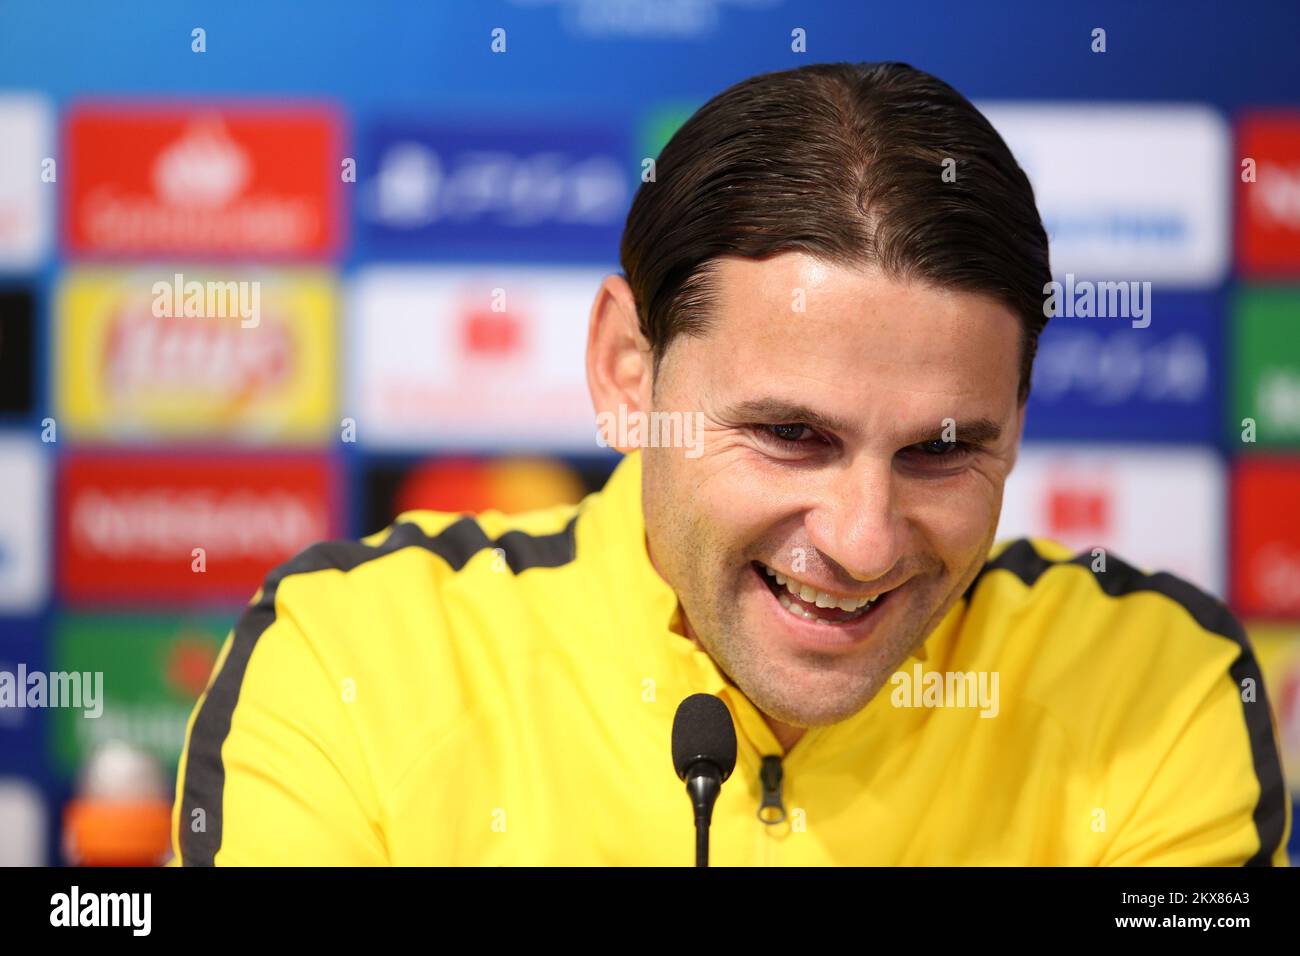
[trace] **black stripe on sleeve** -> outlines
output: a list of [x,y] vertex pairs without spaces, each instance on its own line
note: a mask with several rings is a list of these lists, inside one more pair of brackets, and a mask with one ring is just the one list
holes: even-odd
[[[397,523],[380,545],[368,545],[358,541],[333,541],[314,544],[268,574],[259,600],[245,609],[235,626],[231,648],[194,721],[188,744],[178,832],[182,861],[185,866],[212,866],[222,841],[222,800],[225,778],[221,749],[228,735],[246,669],[258,640],[275,620],[275,599],[279,583],[289,576],[331,569],[346,571],[405,548],[422,548],[439,556],[455,571],[460,571],[478,551],[500,548],[511,571],[517,574],[530,568],[562,566],[576,559],[576,514],[562,531],[546,535],[532,535],[512,530],[492,540],[472,517],[461,518],[431,538],[413,523]],[[196,833],[193,826],[201,809],[205,829]]]
[[1285,831],[1286,806],[1288,798],[1270,716],[1271,712],[1262,673],[1242,625],[1221,601],[1179,577],[1165,572],[1147,574],[1107,553],[1104,572],[1092,571],[1093,555],[1084,551],[1067,560],[1051,561],[1040,556],[1028,539],[1020,539],[1007,546],[998,557],[984,565],[964,595],[968,603],[987,571],[1009,570],[1031,587],[1046,570],[1057,564],[1075,564],[1089,570],[1103,592],[1114,597],[1144,591],[1158,593],[1180,604],[1202,629],[1235,642],[1239,651],[1229,673],[1239,689],[1247,678],[1253,681],[1257,694],[1255,702],[1242,701],[1254,770],[1261,791],[1252,815],[1259,840],[1259,850],[1246,862],[1245,866],[1270,866]]

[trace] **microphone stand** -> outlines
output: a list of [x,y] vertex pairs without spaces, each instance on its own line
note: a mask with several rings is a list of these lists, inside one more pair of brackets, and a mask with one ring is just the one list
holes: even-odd
[[696,851],[696,868],[705,868],[709,867],[709,831],[714,804],[720,791],[722,782],[720,770],[710,761],[700,761],[693,765],[687,775],[686,789],[695,809]]

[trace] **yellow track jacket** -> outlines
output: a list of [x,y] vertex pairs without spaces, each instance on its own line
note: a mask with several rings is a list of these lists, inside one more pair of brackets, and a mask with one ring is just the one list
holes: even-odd
[[[188,724],[173,814],[174,863],[189,865],[694,865],[691,805],[672,767],[669,736],[677,705],[690,693],[717,693],[732,711],[739,743],[738,761],[716,804],[711,837],[712,865],[1285,865],[1290,816],[1270,705],[1244,630],[1220,602],[1172,575],[1142,573],[1110,556],[1102,574],[1054,542],[1034,539],[1000,544],[961,601],[871,703],[844,723],[808,731],[786,754],[754,707],[703,651],[675,630],[676,596],[650,564],[644,545],[638,454],[623,459],[605,488],[576,505],[516,516],[407,512],[388,529],[362,541],[316,544],[271,573],[231,633]],[[998,709],[943,706],[917,692],[950,674],[998,673]]]

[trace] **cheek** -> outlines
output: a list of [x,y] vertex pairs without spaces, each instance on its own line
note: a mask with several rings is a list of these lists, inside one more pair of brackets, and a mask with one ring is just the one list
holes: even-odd
[[1002,489],[1000,483],[996,488],[979,476],[959,487],[925,489],[910,497],[904,509],[912,527],[916,528],[934,552],[952,563],[964,563],[970,554],[984,548],[988,539],[994,532],[1000,513]]
[[779,505],[782,496],[773,495],[771,487],[756,470],[741,461],[704,458],[698,462],[678,463],[680,511],[689,517],[690,532],[682,546],[695,552],[689,559],[695,567],[716,569],[725,576],[738,563],[765,556],[755,551],[772,538],[773,530],[780,518]]
[[701,543],[706,540],[720,553],[700,555],[702,563],[712,563],[718,560],[729,560],[739,553],[745,553],[762,535],[769,526],[758,498],[744,487],[724,487],[720,482],[692,489],[689,504],[704,532]]
[[643,454],[645,487],[644,502],[647,530],[656,541],[656,548],[662,555],[661,565],[673,572],[682,586],[712,576],[719,562],[747,544],[746,532],[754,517],[745,502],[752,497],[715,474],[705,474],[703,465],[685,459],[677,449],[644,449]]

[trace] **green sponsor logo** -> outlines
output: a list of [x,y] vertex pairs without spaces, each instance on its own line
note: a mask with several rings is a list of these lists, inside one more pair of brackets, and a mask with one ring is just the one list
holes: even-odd
[[230,628],[232,616],[87,615],[66,613],[57,620],[54,633],[53,670],[103,673],[103,714],[92,719],[78,711],[63,709],[52,712],[53,765],[64,774],[74,774],[95,747],[113,740],[126,742],[154,754],[165,770],[174,773],[184,741],[186,724],[194,704],[205,687],[221,645]]
[[1254,420],[1256,445],[1300,447],[1300,287],[1286,288],[1246,288],[1237,294],[1234,305],[1232,326],[1233,416],[1230,428],[1234,443],[1241,443],[1244,419]]

